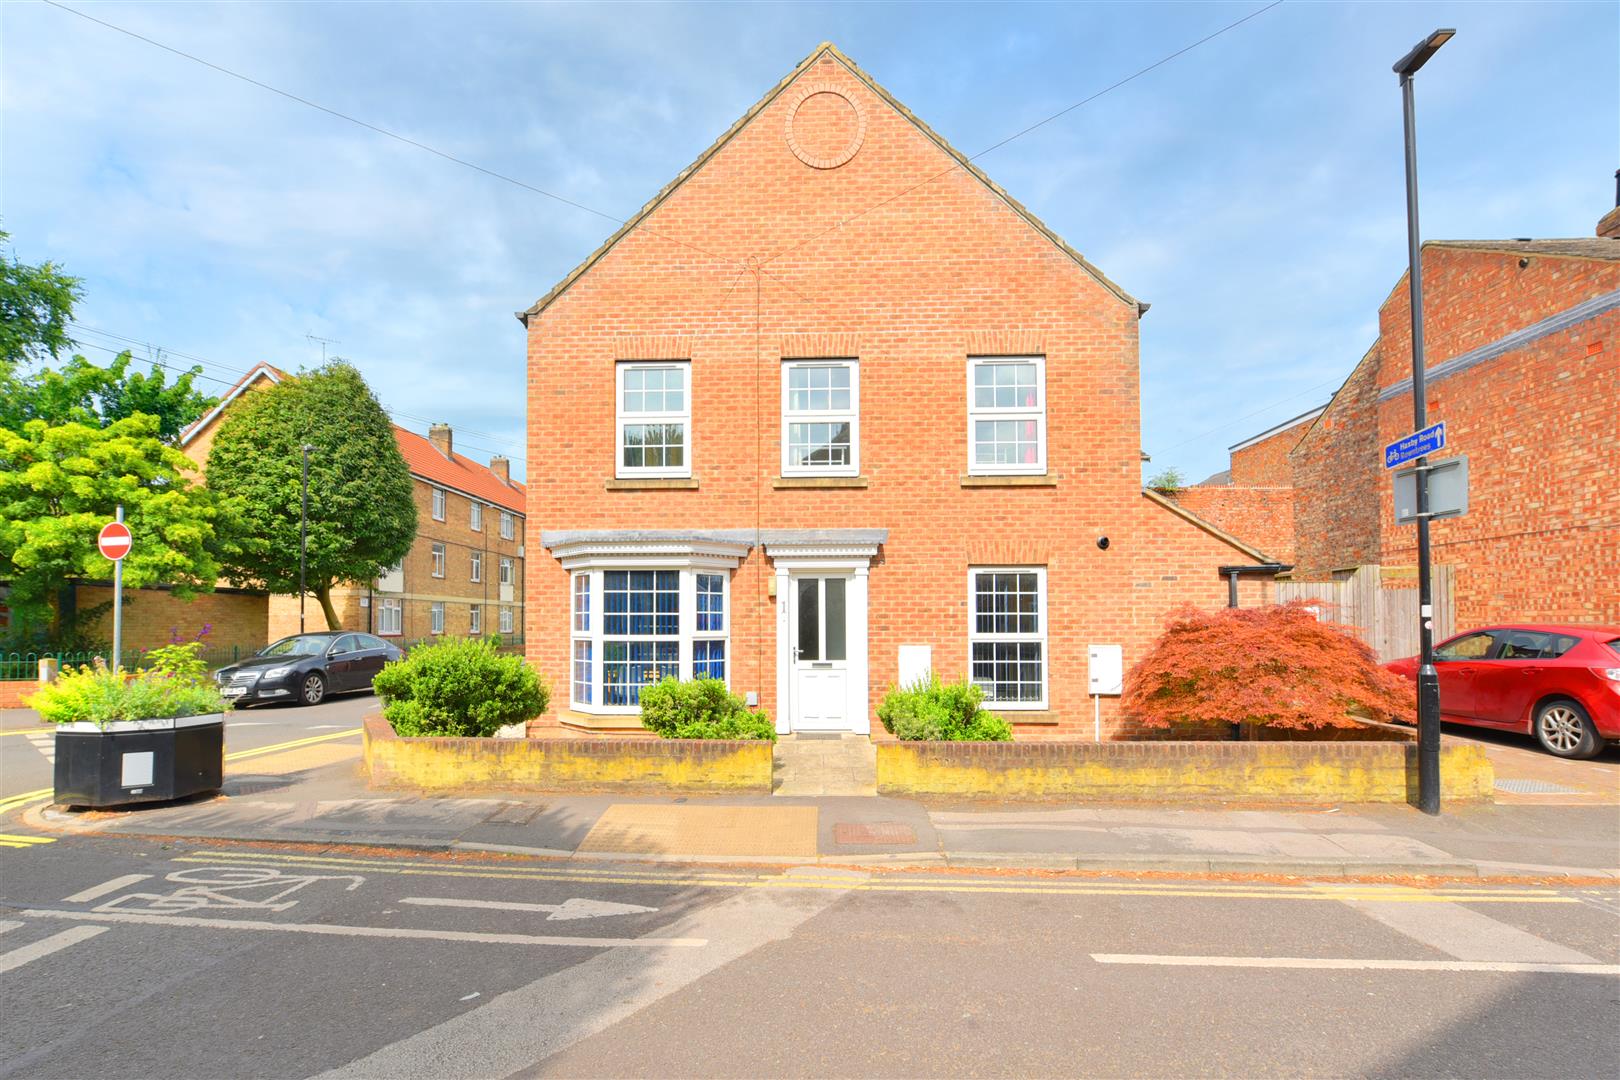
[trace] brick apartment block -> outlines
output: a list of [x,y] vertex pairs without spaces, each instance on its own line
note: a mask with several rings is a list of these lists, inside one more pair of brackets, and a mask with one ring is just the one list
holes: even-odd
[[[1220,566],[1265,563],[1266,556],[1140,485],[1138,321],[1146,310],[944,142],[835,47],[820,46],[594,254],[527,311],[530,462],[529,507],[526,653],[553,686],[552,711],[538,726],[597,731],[634,727],[640,686],[663,675],[717,674],[767,708],[780,731],[869,731],[886,688],[923,671],[981,682],[1022,739],[1092,734],[1088,645],[1121,645],[1128,668],[1178,604],[1224,605],[1228,591]],[[1253,574],[1241,582],[1246,603],[1270,597],[1271,581]],[[1101,699],[1106,733],[1127,732],[1113,697]]]
[[[373,582],[341,585],[333,589],[332,602],[342,626],[410,642],[442,636],[500,636],[508,641],[521,638],[523,622],[524,538],[524,486],[511,480],[508,458],[494,457],[487,466],[455,452],[451,428],[434,424],[426,438],[396,425],[395,438],[412,476],[418,523],[415,543],[397,568]],[[235,400],[289,377],[268,364],[252,368],[224,397],[219,406],[182,435],[181,449],[203,469],[219,424]],[[259,642],[299,632],[298,597],[256,595],[260,613]],[[305,626],[312,630],[327,629],[319,603],[311,595],[305,603]],[[215,628],[214,640],[234,645]]]

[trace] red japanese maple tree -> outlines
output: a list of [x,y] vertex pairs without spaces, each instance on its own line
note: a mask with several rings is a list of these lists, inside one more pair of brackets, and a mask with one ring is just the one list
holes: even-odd
[[1130,670],[1122,702],[1124,710],[1149,728],[1206,727],[1235,723],[1297,729],[1356,726],[1350,712],[1385,721],[1410,719],[1415,708],[1415,691],[1406,680],[1381,668],[1371,648],[1341,628],[1318,619],[1316,602],[1298,601],[1265,607],[1204,610],[1188,605],[1173,612],[1166,630],[1147,655]]

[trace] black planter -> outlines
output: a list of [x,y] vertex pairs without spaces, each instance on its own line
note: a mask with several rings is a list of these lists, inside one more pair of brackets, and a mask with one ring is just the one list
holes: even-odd
[[117,722],[102,728],[90,723],[61,724],[55,735],[55,802],[61,805],[96,808],[162,801],[220,790],[223,778],[224,722],[221,713],[183,718]]

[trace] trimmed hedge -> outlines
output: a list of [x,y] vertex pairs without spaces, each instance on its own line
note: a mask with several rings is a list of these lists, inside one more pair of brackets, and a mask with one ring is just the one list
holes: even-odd
[[936,675],[927,680],[905,688],[891,688],[877,708],[878,717],[888,731],[899,739],[909,741],[1010,741],[1013,736],[1010,724],[1004,719],[981,708],[983,688],[966,681],[943,685]]
[[762,711],[749,709],[741,696],[730,692],[722,680],[703,678],[683,682],[667,676],[656,685],[644,687],[641,693],[641,717],[643,726],[664,738],[679,739],[751,739],[775,741],[776,733],[767,715]]
[[383,715],[399,736],[489,737],[503,726],[530,720],[544,712],[551,696],[547,684],[520,656],[500,654],[489,640],[463,640],[413,648],[404,659],[386,665],[374,678],[373,687],[384,703]]

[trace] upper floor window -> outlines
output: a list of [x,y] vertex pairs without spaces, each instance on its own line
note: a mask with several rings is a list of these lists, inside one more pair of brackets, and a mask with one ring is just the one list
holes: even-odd
[[1044,357],[968,359],[968,416],[969,472],[976,474],[1043,474],[1046,470],[1046,400],[1044,380]]
[[445,578],[446,558],[446,546],[442,543],[432,543],[431,548],[431,576],[435,578]]
[[469,515],[469,526],[472,531],[481,531],[482,527],[482,504],[472,499],[469,503],[470,508]]
[[431,515],[434,520],[444,521],[446,514],[446,493],[444,489],[434,487],[431,492]]
[[476,583],[482,581],[482,551],[475,550],[470,553],[470,581]]
[[621,477],[689,477],[691,473],[689,448],[690,398],[688,391],[689,361],[653,363],[621,363],[617,365],[617,475]]
[[782,475],[859,475],[859,390],[858,363],[853,360],[831,361],[790,361],[783,365],[782,392],[783,396]]
[[500,515],[500,535],[502,539],[510,540],[514,538],[514,516],[509,512],[503,510]]
[[513,573],[514,567],[513,561],[510,557],[499,557],[499,584],[504,585],[509,585],[513,584],[514,577]]

